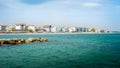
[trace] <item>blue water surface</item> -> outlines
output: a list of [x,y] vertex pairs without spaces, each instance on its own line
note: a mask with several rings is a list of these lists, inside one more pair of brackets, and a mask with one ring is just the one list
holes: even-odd
[[0,68],[120,68],[120,34],[21,34],[23,35],[19,34],[14,35],[10,34],[12,35],[0,35],[0,39],[15,38],[36,38],[41,37],[48,38],[49,40],[48,42],[44,42],[38,43],[38,42],[22,44],[13,46],[9,45],[0,46]]

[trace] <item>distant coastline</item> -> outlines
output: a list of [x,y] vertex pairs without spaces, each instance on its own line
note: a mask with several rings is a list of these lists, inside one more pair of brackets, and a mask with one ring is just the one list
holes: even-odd
[[0,33],[0,35],[24,35],[22,34],[27,35],[31,34],[29,35],[39,34],[120,34],[120,32],[114,32],[106,33],[102,33],[90,32],[76,32],[72,33],[68,32],[64,33],[63,32],[55,33],[49,33],[45,32],[43,33]]
[[76,33],[81,33],[79,34],[83,33],[87,34],[86,33],[88,34],[89,33],[111,33],[111,31],[109,30],[97,28],[91,27],[92,28],[84,27],[77,27],[63,26],[59,26],[59,27],[47,24],[47,25],[38,26],[26,24],[25,23],[22,23],[18,24],[10,25],[0,24],[0,33],[7,34],[17,34],[17,33],[21,34],[25,33],[23,34],[27,33],[27,34],[31,33],[29,34],[34,33],[35,34],[36,33],[40,33],[47,34],[45,33],[50,34],[52,33],[57,34],[55,33],[59,34],[63,34],[66,33],[70,34],[73,33],[71,34]]

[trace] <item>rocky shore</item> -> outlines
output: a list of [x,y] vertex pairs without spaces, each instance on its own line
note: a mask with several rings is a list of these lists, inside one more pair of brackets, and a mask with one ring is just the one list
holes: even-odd
[[38,42],[47,42],[49,40],[45,38],[34,38],[22,39],[14,38],[12,39],[0,39],[0,46],[5,45],[3,44],[14,45],[23,44],[27,43]]

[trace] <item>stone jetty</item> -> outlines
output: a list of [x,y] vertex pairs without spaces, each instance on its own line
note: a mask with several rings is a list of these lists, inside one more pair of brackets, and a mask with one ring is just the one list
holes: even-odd
[[28,43],[37,42],[47,42],[49,40],[45,38],[33,38],[23,39],[13,38],[11,39],[0,39],[0,46],[5,45],[3,44],[11,45],[15,45]]

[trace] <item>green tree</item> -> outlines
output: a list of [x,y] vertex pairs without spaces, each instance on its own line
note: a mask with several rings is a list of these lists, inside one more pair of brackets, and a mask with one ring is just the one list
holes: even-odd
[[40,30],[38,29],[34,30],[37,32]]
[[91,32],[95,32],[95,28],[93,28],[92,27]]
[[27,30],[32,33],[34,31],[31,29]]

